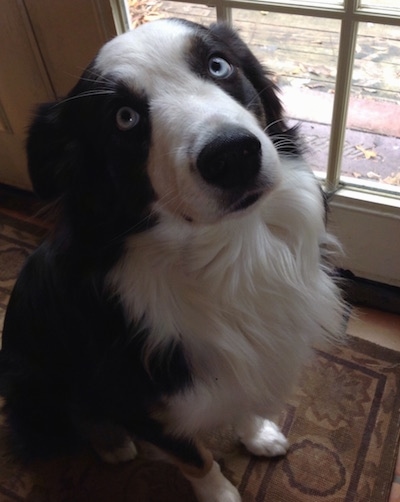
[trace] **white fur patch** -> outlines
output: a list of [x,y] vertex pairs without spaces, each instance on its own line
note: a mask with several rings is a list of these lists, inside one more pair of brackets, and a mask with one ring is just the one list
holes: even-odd
[[219,465],[214,461],[212,468],[206,476],[202,478],[195,478],[186,476],[191,484],[199,502],[240,502],[241,498],[237,490],[222,474]]
[[324,227],[322,203],[317,184],[310,173],[286,161],[285,175],[281,184],[253,211],[234,219],[225,219],[214,225],[191,225],[165,212],[158,225],[148,232],[131,237],[125,255],[109,276],[111,286],[121,299],[128,319],[142,319],[149,331],[148,352],[160,350],[173,339],[182,342],[192,365],[195,385],[192,389],[168,399],[168,421],[172,432],[191,435],[199,431],[240,419],[243,414],[258,414],[266,418],[278,412],[309,352],[310,346],[314,341],[338,336],[342,329],[342,311],[337,288],[321,268],[319,247],[327,238]]
[[271,457],[285,454],[287,452],[289,444],[286,438],[279,429],[279,428],[274,422],[258,417],[251,416],[246,418],[242,424],[236,428],[236,430],[243,444],[244,444],[248,451],[255,455]]

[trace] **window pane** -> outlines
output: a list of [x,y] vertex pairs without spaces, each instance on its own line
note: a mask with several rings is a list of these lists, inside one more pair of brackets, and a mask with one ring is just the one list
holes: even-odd
[[302,1],[296,0],[270,0],[270,3],[276,3],[290,5],[298,6],[302,4],[305,5],[310,4],[314,6],[318,5],[324,7],[334,6],[335,7],[340,6],[344,4],[344,0],[300,0]]
[[204,5],[193,3],[186,3],[174,1],[150,0],[125,0],[129,10],[130,18],[130,28],[134,28],[146,22],[152,21],[160,18],[173,17],[179,17],[203,24],[210,24],[216,21],[216,12],[215,8],[209,7]]
[[361,23],[357,41],[350,106],[347,124],[345,153],[342,168],[342,177],[344,181],[368,186],[372,183],[381,189],[400,191],[400,34],[400,27]]
[[360,6],[363,7],[372,7],[376,9],[377,8],[379,9],[380,7],[385,8],[396,9],[394,10],[400,9],[399,2],[398,0],[361,0],[361,2]]
[[215,8],[204,5],[192,3],[185,3],[174,1],[166,1],[162,2],[159,2],[159,17],[178,17],[187,19],[198,23],[207,25],[216,22],[216,10]]
[[259,12],[233,9],[233,24],[261,62],[276,74],[276,80],[282,92],[282,98],[288,117],[294,122],[301,122],[300,130],[306,144],[308,161],[314,170],[322,175],[326,173],[337,61],[340,24],[337,20],[324,19],[267,12]]

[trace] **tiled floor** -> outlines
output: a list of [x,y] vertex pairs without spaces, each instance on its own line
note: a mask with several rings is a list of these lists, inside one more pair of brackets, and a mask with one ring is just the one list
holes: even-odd
[[[353,318],[349,321],[348,330],[349,334],[365,339],[400,352],[400,316],[371,309],[361,308],[355,310]],[[391,494],[388,502],[400,502],[400,451],[397,462]]]

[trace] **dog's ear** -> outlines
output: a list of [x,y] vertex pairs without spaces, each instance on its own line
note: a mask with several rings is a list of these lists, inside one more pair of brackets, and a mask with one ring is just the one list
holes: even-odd
[[287,128],[283,120],[283,107],[278,95],[278,86],[272,81],[272,76],[260,63],[248,47],[231,27],[224,23],[218,23],[211,26],[210,30],[212,34],[230,47],[232,51],[240,60],[242,70],[257,91],[262,103],[265,113],[267,121],[269,134],[279,134],[286,131]]
[[28,132],[27,146],[28,168],[34,190],[40,198],[50,201],[55,199],[62,195],[78,163],[79,155],[79,144],[68,129],[63,118],[64,104],[60,102],[40,105],[37,110],[33,121]]

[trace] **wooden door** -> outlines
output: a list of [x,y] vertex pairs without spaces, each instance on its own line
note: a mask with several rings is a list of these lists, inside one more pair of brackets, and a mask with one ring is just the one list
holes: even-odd
[[29,189],[30,184],[27,172],[24,148],[27,128],[35,105],[65,95],[74,84],[102,44],[117,33],[109,0],[0,0],[0,182],[20,188]]

